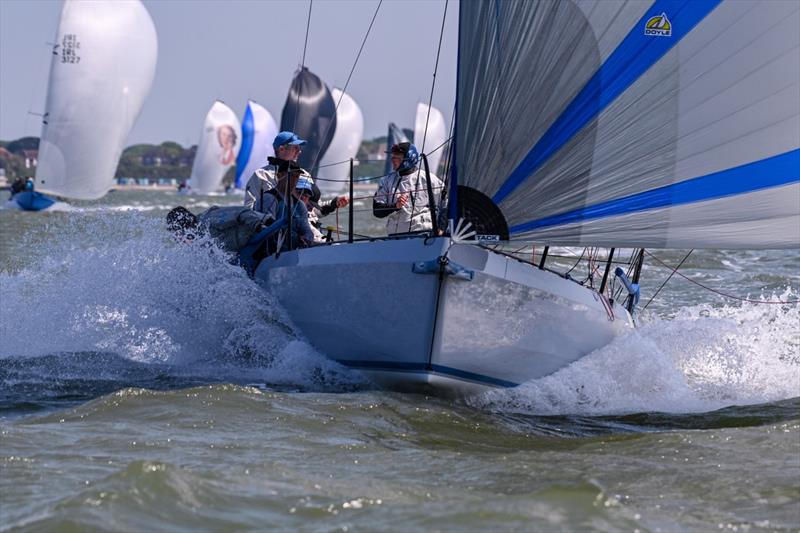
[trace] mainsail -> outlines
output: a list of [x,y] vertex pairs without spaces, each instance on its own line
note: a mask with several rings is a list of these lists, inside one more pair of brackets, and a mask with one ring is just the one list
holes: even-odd
[[355,157],[363,139],[364,121],[360,108],[350,95],[334,87],[332,94],[333,101],[338,103],[338,108],[336,114],[336,125],[334,133],[325,155],[321,158],[316,183],[323,194],[339,194],[349,186],[346,180],[349,176],[349,165],[335,164]]
[[793,1],[658,0],[653,2],[520,1],[460,3],[460,23],[455,160],[451,199],[452,216],[465,216],[475,222],[480,232],[555,244],[669,248],[783,248],[800,246],[800,3]]
[[66,0],[63,6],[52,59],[35,182],[37,189],[69,198],[88,200],[100,198],[111,188],[118,162],[128,135],[140,111],[153,81],[157,57],[157,38],[154,25],[146,9],[139,0],[101,0],[90,2]]
[[230,107],[218,100],[212,106],[205,118],[200,140],[195,157],[189,182],[189,186],[192,192],[206,194],[218,191],[226,172],[235,162],[240,147],[239,138],[240,124],[236,115]]
[[259,168],[267,164],[267,157],[274,155],[272,143],[278,132],[277,124],[271,114],[261,105],[251,100],[247,105],[243,118],[241,127],[242,137],[241,147],[236,160],[236,173],[235,188],[243,189],[251,175]]
[[447,138],[447,131],[445,121],[441,111],[434,107],[423,103],[417,103],[414,133],[414,142],[418,150],[422,153],[427,154],[430,171],[436,173],[443,154],[447,147],[443,146]]
[[282,114],[281,121],[281,131],[294,131],[302,139],[307,140],[298,162],[304,168],[311,170],[316,168],[324,155],[336,131],[336,104],[329,89],[319,78],[304,67],[297,72],[292,82]]

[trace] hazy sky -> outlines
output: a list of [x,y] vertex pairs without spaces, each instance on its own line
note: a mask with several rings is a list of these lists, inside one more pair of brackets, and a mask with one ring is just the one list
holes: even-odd
[[[264,105],[278,122],[293,73],[301,63],[309,0],[143,0],[155,24],[159,42],[158,63],[153,86],[127,144],[156,143],[171,139],[185,146],[198,143],[204,116],[215,99],[223,100],[242,116],[248,97]],[[428,102],[445,0],[384,0],[347,91],[359,103],[365,118],[365,138],[384,135],[389,120],[412,129],[417,101]],[[0,0],[0,140],[11,140],[28,135],[40,136],[42,119],[27,112],[43,112],[51,52],[62,4],[60,0]],[[305,64],[331,87],[343,87],[379,0],[314,0]],[[442,112],[450,125],[455,90],[458,2],[450,0],[433,102]]]

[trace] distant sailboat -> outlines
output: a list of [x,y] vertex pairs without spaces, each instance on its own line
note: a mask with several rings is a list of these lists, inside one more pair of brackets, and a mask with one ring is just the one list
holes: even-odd
[[141,109],[154,77],[157,57],[157,39],[154,23],[140,0],[100,0],[89,2],[66,0],[63,6],[52,59],[35,183],[38,190],[73,199],[91,200],[103,197],[112,186],[115,172],[128,135]]
[[336,114],[336,125],[328,148],[321,160],[316,183],[323,195],[338,195],[349,187],[348,181],[342,181],[349,177],[349,164],[333,165],[356,157],[363,138],[364,122],[363,115],[359,107],[352,97],[337,88],[333,88],[332,95],[334,102],[338,102],[338,108]]
[[239,140],[240,122],[232,109],[221,101],[217,100],[212,106],[205,118],[200,140],[188,184],[192,193],[207,194],[219,191],[226,172],[235,163],[240,146]]
[[269,111],[259,104],[251,100],[247,105],[241,126],[242,138],[241,146],[236,162],[236,175],[235,188],[244,189],[250,176],[259,168],[267,164],[267,157],[274,155],[272,143],[278,132],[277,124]]
[[292,82],[282,114],[281,121],[281,131],[294,131],[300,138],[307,140],[298,162],[302,167],[315,173],[315,169],[326,152],[336,128],[336,103],[327,87],[319,77],[310,72],[306,67],[297,72]]
[[447,130],[444,118],[441,112],[436,108],[423,103],[418,103],[416,111],[414,134],[414,143],[420,152],[427,154],[430,172],[436,173],[443,154],[445,153],[445,146],[442,146],[445,142],[447,138]]

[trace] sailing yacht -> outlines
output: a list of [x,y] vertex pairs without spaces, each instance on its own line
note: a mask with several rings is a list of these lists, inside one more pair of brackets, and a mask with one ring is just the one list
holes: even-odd
[[74,199],[91,200],[103,197],[113,185],[114,175],[125,143],[152,85],[157,59],[157,38],[154,24],[143,4],[138,0],[81,2],[76,0],[66,0],[63,6],[52,57],[35,182],[36,190]]
[[556,372],[632,328],[636,286],[618,269],[620,279],[627,288],[622,298],[613,298],[605,282],[598,288],[504,253],[494,246],[507,241],[565,246],[760,249],[800,247],[800,27],[800,5],[796,2],[686,0],[642,2],[548,1],[524,0],[504,2],[474,1],[460,3],[458,74],[454,139],[448,184],[450,226],[444,234],[366,239],[285,252],[263,260],[254,277],[270,288],[314,347],[344,365],[364,371],[382,385],[395,388],[432,388],[465,395],[492,387],[509,387]]
[[259,104],[250,99],[246,107],[241,126],[242,138],[241,145],[236,162],[236,171],[235,188],[242,190],[246,187],[247,182],[256,170],[267,164],[267,158],[274,155],[272,144],[274,139],[278,132],[277,124],[269,111]]
[[241,146],[239,135],[241,126],[235,112],[222,101],[216,100],[206,114],[188,185],[192,193],[207,194],[221,191],[223,178],[230,167],[234,165]]
[[332,99],[337,103],[335,131],[327,133],[331,138],[330,144],[320,162],[315,181],[323,196],[329,196],[341,194],[349,185],[347,166],[344,162],[356,157],[359,148],[363,139],[364,122],[363,115],[360,108],[352,96],[335,87],[331,91]]

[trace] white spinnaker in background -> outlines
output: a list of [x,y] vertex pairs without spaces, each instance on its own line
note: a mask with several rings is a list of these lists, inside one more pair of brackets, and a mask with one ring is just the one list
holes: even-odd
[[226,172],[235,162],[241,143],[239,138],[241,129],[239,121],[234,111],[222,101],[216,100],[206,115],[190,178],[188,184],[192,193],[207,194],[219,191]]
[[[444,118],[441,112],[436,108],[423,103],[417,103],[414,133],[414,143],[420,153],[426,153],[428,160],[430,171],[436,175],[439,164],[446,149],[446,146],[442,146],[447,138],[447,130]],[[430,110],[430,114],[428,117],[428,110]]]
[[91,200],[103,197],[112,186],[119,159],[130,131],[150,90],[155,72],[158,46],[155,26],[144,5],[138,0],[98,0],[90,2],[66,0],[63,6],[52,59],[35,183],[38,190],[73,199]]
[[272,143],[278,132],[277,123],[269,111],[259,104],[251,100],[249,100],[242,122],[242,135],[241,148],[237,160],[237,188],[244,189],[249,179],[256,170],[267,164],[267,158],[274,155]]
[[355,158],[363,138],[364,122],[363,115],[359,107],[351,96],[337,88],[333,88],[331,92],[334,102],[339,103],[336,115],[336,128],[328,149],[320,162],[316,183],[323,195],[334,195],[342,193],[349,188],[349,163],[335,164]]

